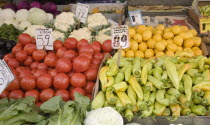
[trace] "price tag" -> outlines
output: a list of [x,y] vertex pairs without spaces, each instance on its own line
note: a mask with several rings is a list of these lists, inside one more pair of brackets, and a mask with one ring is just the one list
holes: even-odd
[[118,26],[119,24],[111,19],[108,19],[108,22],[113,26]]
[[199,23],[200,33],[202,34],[206,34],[209,29],[210,32],[210,17],[202,17],[204,18],[199,18]]
[[128,31],[128,26],[126,25],[121,25],[117,26],[112,26],[112,47],[115,49],[120,49],[118,48],[122,47],[122,49],[128,48],[130,46],[129,42]]
[[15,78],[8,66],[4,60],[0,60],[0,92],[1,94],[4,90],[14,79]]
[[132,25],[139,25],[144,24],[144,23],[141,11],[139,10],[135,10],[137,11],[129,11],[129,15],[130,19]]
[[36,29],[36,45],[37,49],[38,49],[53,50],[53,46],[52,33],[52,29],[48,28],[46,29]]
[[78,3],[77,4],[76,13],[76,17],[79,18],[80,22],[85,23],[86,23],[86,19],[88,15],[89,7],[89,5]]

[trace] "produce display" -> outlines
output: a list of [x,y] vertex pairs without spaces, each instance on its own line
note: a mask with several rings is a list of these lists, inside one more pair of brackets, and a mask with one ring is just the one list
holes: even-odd
[[205,5],[207,6],[200,6],[198,9],[202,16],[203,17],[209,17],[210,15],[210,5]]
[[100,90],[97,95],[92,102],[91,107],[93,109],[97,109],[103,107],[111,106],[124,116],[130,121],[135,115],[142,117],[157,116],[171,116],[175,117],[186,116],[200,116],[209,115],[210,107],[210,89],[209,87],[210,83],[209,79],[210,75],[210,58],[202,56],[192,57],[175,57],[163,56],[156,59],[152,59],[146,60],[138,57],[134,58],[127,58],[121,57],[118,65],[118,59],[119,53],[116,53],[113,57],[108,59],[105,64],[100,70],[99,74],[100,84]]
[[129,29],[130,43],[130,48],[126,49],[122,51],[122,55],[128,58],[139,57],[149,59],[147,58],[159,57],[164,55],[171,56],[175,56],[179,55],[183,52],[187,52],[191,51],[191,55],[198,56],[203,54],[200,48],[199,48],[201,44],[201,38],[197,36],[197,31],[193,29],[189,30],[187,26],[180,26],[176,25],[171,27],[166,27],[162,24],[157,25],[155,28],[151,26],[140,25],[135,27],[130,27]]

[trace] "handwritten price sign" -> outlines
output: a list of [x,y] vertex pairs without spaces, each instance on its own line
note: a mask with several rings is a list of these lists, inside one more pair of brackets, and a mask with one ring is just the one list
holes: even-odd
[[79,22],[86,23],[86,19],[88,15],[89,7],[89,5],[78,3],[77,4],[76,13],[76,17],[81,21]]
[[53,46],[52,33],[52,29],[46,28],[48,29],[36,29],[36,45],[37,49],[40,49],[53,50]]

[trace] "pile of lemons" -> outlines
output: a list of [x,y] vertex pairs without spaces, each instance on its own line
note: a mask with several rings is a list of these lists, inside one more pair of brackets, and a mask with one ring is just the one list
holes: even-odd
[[202,55],[202,52],[200,48],[201,42],[201,38],[197,36],[197,31],[193,29],[190,29],[186,26],[181,26],[175,25],[171,27],[166,27],[162,24],[160,24],[155,27],[150,26],[140,25],[133,27],[129,27],[130,47],[122,50],[122,55],[128,58],[132,58],[136,57],[147,58],[159,57],[165,55],[169,56],[173,56],[180,52],[185,50],[190,51],[196,56]]

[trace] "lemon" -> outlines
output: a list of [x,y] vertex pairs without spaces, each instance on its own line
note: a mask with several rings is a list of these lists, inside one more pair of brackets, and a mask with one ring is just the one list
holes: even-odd
[[144,57],[144,52],[143,52],[140,50],[139,50],[135,52],[135,57],[145,58]]
[[201,49],[198,47],[193,47],[192,49],[193,51],[196,50]]
[[167,50],[170,50],[174,52],[177,51],[177,47],[178,49],[177,45],[172,43],[173,44],[169,44],[167,47]]
[[132,50],[128,50],[127,52],[126,50],[125,57],[128,58],[134,58],[134,51]]
[[175,25],[171,27],[171,30],[174,35],[175,35],[179,34],[181,30],[180,26],[176,25]]
[[125,51],[123,49],[121,52],[121,56],[124,57],[125,57]]
[[154,49],[155,54],[157,54],[159,51],[156,49]]
[[194,42],[194,46],[198,46],[197,47],[201,45],[201,38],[199,37],[195,37],[193,38]]
[[170,50],[169,49],[166,53],[167,56],[174,56],[174,52]]
[[154,56],[154,51],[151,49],[147,49],[145,52],[145,58],[150,58]]
[[173,41],[176,45],[181,46],[182,46],[184,40],[183,39],[181,36],[178,35],[174,37]]
[[133,45],[129,48],[134,51],[134,52],[138,50],[138,43],[135,41],[133,41],[132,44]]
[[162,24],[158,24],[155,29],[158,30],[162,30],[162,32],[165,28],[166,27]]
[[129,30],[129,34],[130,38],[133,38],[136,33],[136,32],[134,28],[130,28]]
[[147,30],[152,31],[150,32],[154,33],[155,29],[151,26],[147,26]]
[[153,39],[149,39],[147,42],[147,44],[148,48],[153,49],[155,48],[156,41]]
[[186,31],[192,33],[194,35],[192,36],[197,36],[198,33],[197,32],[195,29],[190,29],[192,30]]
[[166,39],[167,45],[174,43],[173,42],[173,40],[172,39],[168,39],[167,41]]
[[142,36],[144,41],[146,41],[152,38],[152,31],[148,30],[147,30],[143,32]]
[[186,32],[190,29],[186,26],[180,26],[181,30],[180,32]]
[[158,41],[162,40],[162,36],[159,34],[155,34],[154,36],[153,34],[153,39],[158,42]]
[[138,25],[137,29],[137,33],[141,34],[148,29],[147,28],[145,25]]
[[163,35],[163,31],[161,30],[156,30],[155,29],[154,34],[158,34]]
[[133,39],[139,43],[142,42],[142,35],[138,33],[134,35]]
[[177,49],[177,51],[182,51],[184,49],[180,46],[178,46]]
[[144,42],[143,42],[139,44],[139,50],[143,51],[144,52],[147,48],[147,44]]
[[168,28],[164,29],[164,33],[167,32],[171,32],[171,30],[168,26]]
[[164,38],[167,39],[171,39],[175,36],[174,35],[173,33],[169,31],[170,32],[165,32],[163,35]]
[[157,42],[155,46],[156,50],[159,50],[157,51],[161,52],[165,50],[165,42],[164,41],[161,41]]
[[184,39],[182,40],[185,40],[193,38],[193,34],[190,32],[182,32],[184,33],[180,33],[179,36],[180,36]]
[[189,48],[193,47],[194,43],[194,40],[192,39],[188,39],[184,41],[184,46],[185,48]]
[[195,49],[194,51],[193,49],[194,55],[195,56],[199,56],[203,55],[203,52],[199,49]]
[[165,55],[164,52],[157,52],[156,55],[156,57],[164,56]]

